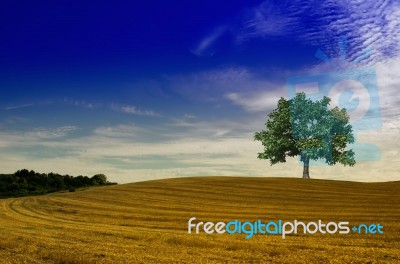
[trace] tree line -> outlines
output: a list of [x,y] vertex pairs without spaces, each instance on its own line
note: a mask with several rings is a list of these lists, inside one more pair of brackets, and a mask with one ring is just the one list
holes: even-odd
[[78,176],[62,175],[55,173],[38,173],[32,170],[22,169],[24,170],[19,170],[13,174],[0,174],[0,198],[14,197],[18,197],[32,195],[38,195],[67,190],[71,192],[75,191],[75,189],[85,187],[110,185],[117,184],[109,182],[104,174],[97,174],[91,177],[85,176]]

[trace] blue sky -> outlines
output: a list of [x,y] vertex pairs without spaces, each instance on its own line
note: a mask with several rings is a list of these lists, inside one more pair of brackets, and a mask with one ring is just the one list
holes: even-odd
[[[313,74],[323,74],[338,70],[357,69],[367,67],[376,70],[380,104],[375,106],[382,120],[382,126],[379,130],[361,131],[357,138],[361,141],[376,144],[382,153],[379,161],[364,161],[354,168],[332,167],[314,167],[311,172],[312,177],[369,181],[396,180],[400,172],[398,144],[387,139],[399,138],[399,97],[396,89],[400,84],[399,72],[400,4],[394,1],[264,1],[154,1],[5,1],[0,4],[0,85],[2,93],[0,97],[0,155],[3,173],[25,168],[41,171],[90,175],[103,172],[113,181],[128,182],[157,178],[202,175],[300,176],[301,168],[295,159],[270,168],[268,161],[257,161],[256,154],[263,147],[252,139],[253,132],[263,128],[266,116],[274,108],[279,97],[288,95],[286,83],[289,77]],[[314,56],[318,49],[332,59],[330,63]],[[345,54],[338,43],[346,39]]]

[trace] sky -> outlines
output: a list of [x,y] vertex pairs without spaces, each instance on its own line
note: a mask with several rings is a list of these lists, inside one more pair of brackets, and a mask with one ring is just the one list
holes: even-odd
[[[297,158],[289,158],[287,163],[271,166],[268,160],[257,160],[257,153],[263,150],[261,143],[253,140],[254,133],[263,129],[268,114],[275,108],[280,97],[288,98],[299,89],[318,96],[330,95],[340,107],[348,106],[356,137],[356,167],[315,165],[311,167],[310,178],[357,181],[391,181],[400,179],[400,118],[400,97],[398,91],[400,84],[400,2],[379,0],[369,1],[344,0],[334,1],[217,1],[99,1],[21,1],[3,0],[0,4],[0,173],[11,173],[24,168],[37,171],[76,175],[106,174],[110,180],[124,183],[171,177],[215,175],[286,177],[301,177],[302,167]],[[342,79],[347,82],[343,91]]]

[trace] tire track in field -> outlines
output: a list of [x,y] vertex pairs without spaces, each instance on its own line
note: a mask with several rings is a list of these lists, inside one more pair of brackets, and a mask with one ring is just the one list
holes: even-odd
[[[30,207],[26,205],[28,198],[24,198],[22,199],[15,199],[8,203],[8,207],[13,214],[14,215],[9,216],[15,220],[20,222],[24,222],[28,224],[36,225],[40,225],[42,227],[53,227],[75,229],[79,229],[84,230],[92,226],[90,223],[83,221],[77,221],[65,220],[52,217],[52,215],[43,213],[39,214],[34,211],[30,210]],[[101,228],[107,228],[107,226],[98,226]]]
[[[7,215],[13,220],[13,224],[23,223],[42,229],[58,229],[66,231],[69,230],[77,232],[83,231],[91,233],[95,232],[102,233],[111,233],[117,233],[123,236],[124,234],[132,232],[132,227],[128,226],[123,226],[104,223],[95,223],[95,227],[90,221],[83,219],[79,220],[73,219],[64,219],[60,217],[46,213],[41,213],[31,210],[31,206],[29,206],[29,202],[33,202],[31,198],[16,198],[16,199],[5,202],[4,205],[11,214]],[[146,225],[136,225],[134,230],[142,230],[146,232],[156,233],[159,232],[171,232],[161,228],[152,230]],[[41,198],[39,201],[43,199],[47,202],[49,197]],[[150,217],[147,215],[143,215],[143,218]],[[20,235],[25,233],[21,230]],[[105,218],[108,214],[104,214]]]
[[[40,232],[40,235],[42,238],[46,237],[55,241],[66,240],[67,242],[68,238],[66,235],[74,237],[76,233],[86,232],[91,233],[102,233],[102,230],[106,230],[109,232],[118,232],[122,233],[118,227],[116,230],[115,226],[105,225],[98,225],[94,228],[90,222],[68,221],[61,221],[50,218],[43,217],[28,213],[19,209],[24,207],[16,201],[11,201],[9,208],[13,213],[12,218],[16,224],[27,224],[35,229],[35,232]],[[16,234],[18,234],[21,236],[26,236],[30,233],[24,229],[20,229]],[[43,230],[56,230],[49,232],[41,232]]]

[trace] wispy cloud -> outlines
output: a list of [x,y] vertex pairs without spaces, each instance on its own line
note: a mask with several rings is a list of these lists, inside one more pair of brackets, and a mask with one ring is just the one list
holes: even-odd
[[267,81],[265,79],[259,78],[255,74],[245,67],[228,67],[224,68],[192,73],[188,75],[181,75],[169,76],[167,80],[171,88],[176,92],[190,99],[212,102],[219,102],[226,99],[225,95],[229,93],[270,89],[272,85]]
[[184,118],[189,119],[195,119],[196,117],[197,116],[185,113],[184,116]]
[[42,139],[54,139],[64,137],[76,130],[79,129],[75,126],[61,126],[63,127],[51,128],[37,128],[32,131],[26,133],[27,136],[31,136]]
[[14,110],[19,109],[26,108],[36,105],[32,103],[28,103],[30,104],[26,104],[14,105],[6,106],[5,105],[4,110]]
[[213,47],[216,41],[227,31],[227,27],[225,26],[219,26],[216,28],[209,34],[205,37],[197,44],[196,44],[194,48],[189,50],[193,53],[198,56],[212,56],[214,53]]
[[[246,10],[232,21],[239,21],[225,26],[233,36],[237,43],[245,45],[248,40],[259,38],[265,39],[277,37],[290,36],[308,44],[326,47],[325,53],[331,56],[338,54],[338,40],[342,37],[347,37],[350,49],[347,55],[348,62],[355,62],[362,57],[363,64],[372,64],[400,54],[400,37],[398,33],[400,26],[400,3],[396,1],[381,0],[373,1],[355,1],[343,0],[339,1],[327,0],[302,1],[298,0],[290,1],[286,0],[280,1],[271,1],[267,0],[252,8]],[[203,40],[203,45],[199,45],[199,50],[204,50],[212,44],[218,41],[219,34],[214,33]],[[372,51],[370,55],[364,56],[367,49]]]
[[376,66],[377,72],[377,83],[379,90],[380,111],[385,122],[390,122],[396,125],[400,135],[400,108],[398,107],[400,104],[399,88],[400,86],[400,77],[398,73],[400,70],[400,58],[388,61],[384,63],[380,63]]
[[258,112],[266,114],[276,107],[276,104],[280,97],[287,97],[285,88],[284,77],[279,80],[273,80],[277,76],[290,74],[292,73],[282,70],[272,78],[270,69],[266,74],[262,69],[254,70],[243,67],[227,67],[229,68],[218,69],[195,73],[184,76],[173,76],[169,78],[172,89],[188,98],[195,100],[200,100],[218,105],[222,105],[227,106],[231,103],[242,108],[248,112]]
[[111,138],[132,139],[136,139],[140,136],[142,136],[150,132],[148,130],[132,124],[128,125],[129,124],[119,124],[121,125],[111,126],[104,126],[96,128],[93,132],[94,136],[99,136]]
[[225,96],[235,104],[242,107],[247,111],[252,112],[259,112],[268,113],[273,110],[277,106],[277,102],[280,97],[286,97],[285,94],[284,89],[275,89],[268,91],[261,91],[250,93],[244,93],[246,94],[238,93],[229,93]]
[[299,9],[290,4],[285,1],[273,2],[275,1],[265,1],[259,5],[244,12],[241,17],[241,23],[235,27],[236,40],[241,43],[253,38],[263,38],[268,37],[283,36],[289,33],[296,24],[300,22],[297,16],[299,13]]
[[81,107],[91,109],[93,109],[98,106],[101,106],[101,104],[97,103],[97,104],[90,102],[88,102],[84,100],[80,100],[69,98],[64,98],[64,103],[71,105],[78,106],[76,107]]
[[12,105],[8,105],[3,108],[5,110],[13,110],[22,109],[30,107],[46,106],[51,105],[61,105],[59,104],[68,105],[73,105],[71,106],[81,107],[89,109],[93,109],[97,107],[101,107],[103,105],[99,103],[88,102],[88,101],[69,98],[65,98],[63,99],[51,99],[40,101],[25,103],[18,104]]
[[264,117],[249,119],[243,118],[241,119],[237,118],[233,120],[229,119],[207,120],[179,119],[175,119],[170,122],[168,126],[170,130],[164,132],[170,139],[183,138],[210,139],[233,138],[241,138],[246,137],[251,138],[255,130],[259,129],[263,122]]
[[156,116],[160,116],[160,114],[152,110],[144,110],[140,109],[135,106],[127,105],[122,105],[114,103],[113,102],[110,106],[110,110],[111,109],[118,112],[122,112],[128,114],[138,115],[145,116],[151,116],[155,117]]

